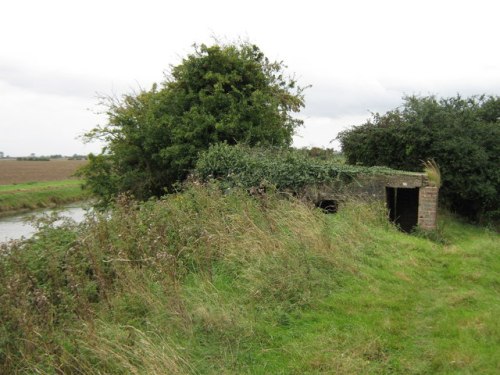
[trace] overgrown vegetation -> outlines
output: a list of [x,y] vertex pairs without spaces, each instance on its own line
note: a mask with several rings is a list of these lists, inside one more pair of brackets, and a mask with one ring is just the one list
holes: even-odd
[[489,219],[500,219],[500,98],[483,96],[466,98],[457,97],[438,99],[434,97],[418,97],[412,96],[405,98],[401,107],[382,115],[376,113],[373,118],[364,124],[345,131],[339,135],[343,150],[349,163],[360,163],[364,165],[385,165],[393,168],[417,171],[421,169],[422,160],[434,159],[441,167],[442,185],[440,193],[443,202],[452,209],[474,220]]
[[364,167],[344,164],[343,160],[334,155],[318,157],[307,150],[302,150],[279,148],[250,148],[243,145],[232,146],[222,143],[211,146],[208,151],[202,153],[199,158],[194,171],[196,178],[203,181],[214,179],[220,181],[224,188],[242,187],[247,189],[267,185],[282,191],[288,191],[294,193],[307,186],[312,186],[317,184],[339,182],[349,182],[358,175],[387,175],[404,174],[408,172],[394,170],[386,167]]
[[32,240],[2,245],[0,259],[0,373],[128,374],[225,373],[245,374],[268,373],[407,374],[452,373],[495,373],[499,366],[499,283],[498,234],[444,217],[439,235],[447,245],[400,233],[388,223],[382,205],[356,202],[346,203],[336,215],[326,215],[295,200],[268,194],[257,198],[235,189],[225,195],[218,186],[194,186],[179,194],[170,195],[158,201],[139,203],[122,196],[109,214],[94,214],[81,227],[70,224],[55,229],[52,217],[39,223],[41,230]]
[[106,126],[96,128],[86,136],[90,139],[103,139],[107,145],[102,155],[90,156],[88,165],[81,172],[91,190],[105,201],[113,200],[118,193],[131,192],[138,200],[173,192],[173,185],[183,180],[194,166],[199,152],[218,142],[226,142],[230,144],[243,143],[252,146],[290,146],[294,129],[303,122],[293,117],[304,105],[302,90],[293,78],[287,76],[283,62],[272,62],[254,45],[244,43],[224,45],[199,46],[178,65],[171,68],[171,72],[159,86],[155,84],[149,91],[143,90],[136,94],[125,95],[122,99],[111,98],[105,101],[109,122]]

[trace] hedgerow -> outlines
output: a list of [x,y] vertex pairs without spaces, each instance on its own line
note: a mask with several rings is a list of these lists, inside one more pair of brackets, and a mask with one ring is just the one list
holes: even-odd
[[403,104],[396,109],[383,114],[377,114],[365,123],[340,133],[338,137],[342,145],[342,149],[348,162],[365,165],[379,165],[408,170],[421,170],[423,160],[434,159],[440,167],[442,182],[440,198],[444,205],[462,215],[477,221],[500,221],[500,96],[484,96],[464,98],[458,96],[449,98],[423,97],[412,96],[404,98]]

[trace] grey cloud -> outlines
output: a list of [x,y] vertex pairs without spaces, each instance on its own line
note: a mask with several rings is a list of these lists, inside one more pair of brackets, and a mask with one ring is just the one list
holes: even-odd
[[361,115],[366,114],[368,119],[370,112],[379,112],[388,110],[397,106],[401,101],[402,92],[394,90],[390,90],[378,85],[368,84],[365,86],[358,84],[351,85],[343,84],[335,84],[334,82],[315,85],[305,92],[306,106],[302,113],[307,116],[324,117],[335,118],[352,115]]
[[357,82],[349,84],[330,82],[316,84],[305,92],[306,106],[302,114],[307,116],[337,118],[345,116],[358,115],[364,115],[368,118],[373,111],[382,113],[396,108],[402,104],[404,95],[419,95],[423,96],[432,95],[439,97],[448,97],[457,95],[468,96],[485,94],[490,95],[498,95],[500,91],[500,78],[497,80],[480,80],[482,79],[457,81],[446,80],[429,82],[424,81],[398,80],[381,80],[364,84]]
[[7,62],[0,62],[0,80],[14,87],[46,95],[56,95],[66,97],[88,98],[95,97],[97,93],[108,93],[113,85],[104,79],[100,79],[96,77],[89,77],[85,73],[77,74],[72,74],[50,70],[44,70],[31,67],[23,66]]
[[450,97],[459,94],[464,97],[479,95],[499,95],[500,91],[500,80],[496,82],[492,81],[477,81],[459,82],[435,82],[432,84],[421,83],[409,85],[410,84],[402,84],[386,85],[392,90],[403,93],[401,94],[424,96],[433,95],[439,98],[442,97]]

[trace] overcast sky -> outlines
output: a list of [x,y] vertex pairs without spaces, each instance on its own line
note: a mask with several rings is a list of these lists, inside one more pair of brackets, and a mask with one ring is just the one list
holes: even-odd
[[300,115],[306,122],[295,137],[295,146],[339,147],[337,143],[330,143],[338,131],[363,122],[374,112],[384,112],[400,105],[402,96],[408,94],[447,96],[482,94],[500,95],[500,0],[450,1],[445,0],[393,1],[386,0],[302,1],[254,1],[190,0],[177,1],[45,0],[0,1],[0,151],[12,156],[99,152],[100,144],[84,145],[77,137],[95,126],[106,122],[106,118],[99,114],[97,95],[121,95],[162,80],[169,66],[178,64],[192,49],[192,43],[211,43],[214,35],[223,41],[247,40],[258,45],[270,59],[283,60],[302,85],[313,85],[306,92],[306,107]]

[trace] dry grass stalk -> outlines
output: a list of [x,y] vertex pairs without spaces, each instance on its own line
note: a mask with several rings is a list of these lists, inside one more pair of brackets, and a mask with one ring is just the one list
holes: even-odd
[[422,161],[424,168],[424,172],[427,176],[430,182],[431,183],[435,186],[439,188],[441,187],[441,174],[439,166],[435,160],[434,159],[430,159],[426,161]]

